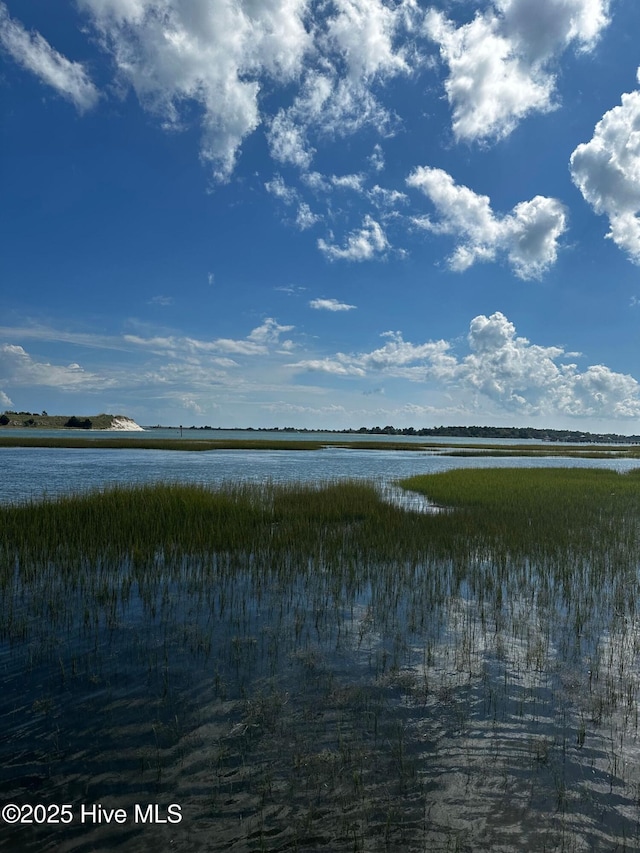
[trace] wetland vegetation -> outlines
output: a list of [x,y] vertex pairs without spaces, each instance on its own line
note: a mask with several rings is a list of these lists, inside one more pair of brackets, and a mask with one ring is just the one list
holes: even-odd
[[598,444],[563,445],[546,443],[534,444],[476,443],[448,441],[444,443],[400,440],[353,439],[339,440],[315,439],[304,437],[298,439],[286,438],[176,438],[154,437],[151,432],[132,437],[130,433],[125,432],[107,437],[86,437],[82,435],[35,435],[25,430],[23,435],[0,435],[0,448],[24,447],[90,449],[139,449],[201,452],[221,450],[256,450],[272,451],[277,450],[316,451],[326,447],[357,450],[413,451],[448,456],[539,457],[613,459],[640,459],[640,445]]
[[178,825],[134,826],[2,827],[0,850],[69,851],[175,849],[189,851],[590,851],[635,850],[640,846],[639,655],[640,472],[618,474],[606,469],[454,470],[402,482],[450,511],[429,515],[386,504],[372,484],[349,482],[310,485],[140,486],[0,508],[0,648],[3,679],[0,777],[4,802],[93,803],[129,809],[137,802],[180,803],[184,820]]

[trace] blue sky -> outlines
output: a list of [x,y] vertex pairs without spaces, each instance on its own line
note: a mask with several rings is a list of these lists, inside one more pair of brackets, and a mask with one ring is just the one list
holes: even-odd
[[0,88],[3,245],[0,260],[0,408],[86,415],[103,411],[126,414],[143,423],[334,428],[455,424],[526,425],[640,433],[640,82],[640,3],[632,0],[218,0],[7,0],[0,2]]

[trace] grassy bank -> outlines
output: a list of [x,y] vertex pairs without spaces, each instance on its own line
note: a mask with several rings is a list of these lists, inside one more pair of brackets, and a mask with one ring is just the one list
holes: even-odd
[[639,458],[640,447],[617,445],[577,445],[565,446],[546,443],[538,445],[515,445],[466,443],[462,442],[442,443],[363,440],[351,441],[300,439],[185,439],[181,438],[159,439],[147,434],[143,435],[139,433],[134,438],[124,432],[107,438],[91,438],[77,434],[51,437],[37,436],[25,430],[23,435],[17,436],[0,435],[0,447],[24,447],[94,449],[100,448],[166,450],[199,452],[221,450],[277,450],[316,451],[326,447],[337,447],[342,449],[363,450],[407,451],[433,453],[446,456],[514,457],[619,458]]
[[495,556],[504,553],[521,556],[569,552],[596,555],[608,546],[633,547],[640,510],[640,470],[621,475],[607,469],[462,469],[401,480],[402,487],[424,494],[436,504],[457,510],[434,517],[405,512],[381,501],[373,486],[358,482],[340,482],[317,487],[310,485],[229,485],[215,490],[196,485],[163,484],[116,488],[87,494],[0,508],[0,545],[8,560],[15,547],[34,549],[48,560],[63,552],[66,559],[82,559],[108,553],[121,560],[133,550],[153,554],[160,550],[185,554],[236,550],[257,555],[266,547],[271,555],[310,554],[323,542],[325,559],[340,565],[351,546],[375,563],[395,553],[403,559],[421,560],[426,554],[454,556],[463,540],[470,550],[490,546]]
[[[640,842],[637,807],[640,792],[639,731],[640,578],[640,474],[587,469],[457,470],[403,482],[453,511],[436,515],[409,513],[383,502],[372,485],[341,482],[321,486],[231,485],[213,491],[195,486],[147,486],[0,508],[0,639],[4,642],[2,716],[6,737],[0,745],[0,791],[7,802],[31,801],[96,802],[123,808],[145,801],[182,803],[185,821],[171,828],[171,842],[195,850],[437,851],[603,851],[635,849]],[[122,827],[5,827],[0,849],[102,849],[123,843]],[[129,829],[128,850],[167,846],[166,827]]]
[[125,416],[104,413],[88,416],[51,415],[25,412],[4,412],[5,423],[0,424],[0,430],[6,428],[11,429],[42,430],[64,429],[69,427],[69,421],[82,422],[90,421],[92,430],[107,430],[112,428],[114,419],[121,419]]

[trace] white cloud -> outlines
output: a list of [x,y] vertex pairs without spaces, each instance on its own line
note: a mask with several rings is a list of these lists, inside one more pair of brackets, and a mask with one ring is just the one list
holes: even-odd
[[10,398],[4,391],[0,390],[0,404],[5,405],[3,406],[9,407],[13,406],[13,402]]
[[283,202],[288,205],[294,203],[299,200],[299,195],[296,189],[287,185],[281,175],[276,174],[271,181],[265,183],[265,187],[269,193]]
[[321,137],[330,139],[352,135],[365,126],[371,126],[381,133],[387,132],[394,124],[395,118],[377,99],[372,92],[369,81],[340,76],[330,63],[330,69],[311,69],[307,72],[300,92],[289,107],[281,109],[269,123],[268,138],[271,154],[279,162],[291,164],[302,170],[308,170],[316,152],[309,142],[309,133],[315,133]]
[[27,32],[22,24],[10,17],[5,4],[0,1],[0,45],[11,55],[13,59],[54,89],[61,95],[72,102],[81,113],[97,104],[99,96],[98,91],[81,63],[71,61],[58,52],[37,32]]
[[364,177],[362,174],[348,174],[339,176],[335,175],[331,176],[330,180],[334,187],[339,188],[352,190],[356,192],[362,192],[362,185]]
[[606,215],[609,219],[610,229],[607,235],[620,248],[627,253],[632,261],[640,264],[640,142],[640,91],[622,94],[622,103],[606,113],[596,126],[591,140],[578,146],[571,155],[570,166],[573,180],[585,199],[597,213]]
[[280,163],[293,165],[302,170],[307,170],[310,166],[316,150],[307,143],[305,126],[309,121],[308,112],[303,100],[299,100],[294,108],[280,110],[269,122],[268,133],[268,138],[271,156]]
[[265,76],[283,83],[295,80],[301,69],[303,56],[310,46],[310,37],[303,22],[308,8],[306,0],[266,0],[258,4],[247,0],[156,0],[79,0],[81,7],[90,14],[106,48],[112,54],[121,79],[132,86],[142,104],[159,115],[167,126],[179,128],[184,120],[184,104],[196,104],[200,110],[202,131],[201,157],[212,165],[216,177],[223,181],[231,175],[242,140],[258,126],[261,120],[258,102],[261,78]]
[[87,372],[76,362],[65,365],[56,365],[35,360],[20,345],[5,344],[0,347],[0,380],[4,385],[29,386],[27,385],[50,387],[65,391],[100,390],[112,387],[116,384],[114,379]]
[[[186,336],[156,336],[146,337],[130,334],[123,335],[123,339],[130,344],[170,358],[180,358],[220,353],[250,356],[264,355],[270,352],[269,346],[284,346],[288,342],[279,340],[282,334],[292,330],[293,326],[279,324],[272,318],[266,318],[261,325],[255,328],[244,339],[219,338],[208,340],[203,340]],[[227,367],[237,363],[227,358],[215,358],[213,362],[219,366]]]
[[204,408],[194,399],[190,397],[186,396],[181,396],[180,401],[185,409],[192,412],[197,415],[201,415],[204,414]]
[[294,368],[345,376],[357,376],[364,377],[372,373],[383,373],[393,376],[406,378],[418,381],[424,381],[429,373],[438,370],[441,377],[449,374],[453,360],[448,354],[449,344],[444,341],[430,342],[417,345],[404,341],[400,332],[388,331],[381,336],[388,339],[383,346],[371,352],[365,353],[347,354],[339,352],[335,356],[318,359],[302,360],[289,366]]
[[157,305],[163,307],[167,307],[173,304],[174,300],[173,297],[160,295],[156,295],[149,300],[149,304],[153,305]]
[[340,352],[331,357],[303,360],[291,365],[294,369],[328,373],[335,376],[367,378],[382,375],[439,385],[465,403],[467,411],[511,412],[526,415],[633,418],[640,416],[640,385],[632,376],[615,372],[603,365],[592,365],[580,373],[575,363],[567,363],[566,359],[572,355],[559,346],[540,346],[516,335],[515,326],[499,311],[490,316],[478,315],[471,321],[467,338],[470,353],[460,359],[452,353],[452,345],[445,340],[416,344],[405,341],[400,332],[387,332],[385,345],[371,352],[345,354]]
[[327,310],[333,312],[342,312],[352,310],[357,306],[338,301],[334,298],[318,298],[310,301],[309,304],[311,308],[318,310]]
[[545,347],[532,344],[524,337],[516,337],[515,328],[502,313],[497,312],[489,317],[481,315],[471,321],[468,339],[472,352],[458,364],[455,381],[475,390],[499,404],[503,408],[533,414],[560,414],[583,416],[637,417],[640,413],[640,384],[630,375],[615,373],[603,365],[593,365],[581,374],[575,364],[559,364],[558,360],[567,355],[561,347]]
[[266,318],[262,324],[254,329],[248,336],[248,340],[256,342],[260,344],[276,343],[280,343],[280,335],[286,332],[293,330],[295,326],[278,324],[276,320],[272,318]]
[[457,239],[458,245],[449,260],[450,269],[463,272],[476,262],[495,261],[499,254],[504,255],[518,277],[525,279],[538,278],[556,261],[559,237],[566,231],[566,213],[561,203],[555,199],[538,196],[529,201],[518,203],[508,215],[498,217],[492,210],[487,196],[477,194],[467,187],[456,184],[451,176],[441,169],[418,167],[407,178],[406,184],[422,191],[435,206],[439,219],[434,222],[428,217],[418,217],[413,220],[416,225],[437,234],[450,235]]
[[408,42],[398,47],[399,36],[410,32],[418,12],[413,0],[404,0],[392,6],[380,0],[334,0],[331,6],[325,5],[322,11],[330,10],[328,16],[314,18],[316,65],[307,69],[300,89],[290,106],[281,109],[269,122],[268,137],[272,156],[278,160],[308,171],[315,152],[309,141],[310,132],[325,137],[339,137],[354,133],[364,126],[371,126],[384,133],[395,124],[395,116],[379,102],[371,89],[377,80],[386,80],[399,74],[410,75],[417,62]]
[[376,144],[374,147],[373,151],[369,158],[369,161],[373,169],[378,172],[383,170],[385,165],[384,153],[380,145]]
[[[392,125],[395,116],[380,103],[373,91],[377,84],[399,74],[410,75],[416,64],[416,51],[406,38],[419,14],[414,0],[402,0],[393,4],[380,0],[333,0],[328,4],[310,0],[97,0],[78,0],[79,7],[88,15],[104,49],[113,57],[120,84],[132,87],[142,105],[159,116],[165,127],[179,129],[196,115],[202,130],[201,157],[212,166],[215,178],[225,181],[231,176],[243,140],[263,123],[273,158],[308,170],[315,152],[309,134],[327,138],[349,134],[367,124],[384,130]],[[268,115],[268,98],[261,98],[279,88],[286,93],[287,102],[274,114]]]
[[372,203],[378,208],[388,213],[393,213],[399,205],[404,205],[408,200],[406,194],[396,190],[391,190],[381,187],[376,184],[372,189],[367,192],[367,196]]
[[314,225],[322,219],[322,217],[312,212],[308,202],[302,201],[300,193],[295,188],[290,186],[285,183],[281,175],[275,175],[271,181],[265,183],[265,187],[270,194],[282,201],[285,205],[290,206],[296,204],[297,208],[296,217],[294,221],[296,226],[301,230],[306,230]]
[[381,255],[390,247],[382,227],[370,215],[366,215],[361,228],[348,235],[346,245],[342,248],[327,242],[321,238],[317,242],[318,247],[329,260],[339,260],[358,261],[371,260],[377,255]]
[[301,230],[305,230],[311,227],[321,220],[322,217],[312,212],[310,206],[305,202],[301,202],[298,207],[295,223]]
[[478,12],[472,21],[458,27],[442,13],[432,9],[425,15],[425,33],[440,46],[440,54],[450,71],[444,85],[453,115],[452,126],[456,139],[471,141],[506,137],[525,116],[534,111],[546,112],[554,108],[555,78],[551,70],[553,60],[571,44],[583,53],[591,50],[608,22],[608,0],[495,0],[482,13]]
[[366,79],[383,72],[390,73],[405,72],[409,70],[404,52],[394,48],[393,44],[396,32],[410,11],[411,4],[404,2],[394,8],[379,0],[333,0],[338,14],[329,19],[326,37],[345,60],[348,70],[348,76],[352,79]]

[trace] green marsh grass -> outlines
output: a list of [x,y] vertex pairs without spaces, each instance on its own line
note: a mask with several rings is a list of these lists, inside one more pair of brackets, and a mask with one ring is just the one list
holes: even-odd
[[[397,850],[608,850],[640,847],[639,615],[640,474],[574,469],[457,470],[402,482],[451,510],[435,515],[408,512],[384,502],[373,485],[352,481],[313,485],[138,486],[0,508],[0,634],[4,683],[0,714],[7,737],[0,746],[2,795],[6,801],[33,801],[33,790],[48,801],[97,802],[128,808],[140,801],[182,802],[185,819],[169,833],[173,843],[195,850]],[[12,828],[0,837],[0,850],[89,849],[124,840],[121,828]],[[130,832],[126,850],[167,847],[167,828],[147,826]]]
[[85,449],[138,449],[200,452],[229,450],[276,451],[317,451],[327,447],[356,450],[412,451],[447,456],[478,457],[552,457],[612,459],[619,458],[637,458],[640,454],[640,445],[565,445],[548,443],[512,445],[447,441],[443,443],[365,439],[340,440],[293,439],[266,439],[190,438],[156,438],[149,434],[130,436],[125,433],[107,437],[95,436],[90,438],[76,433],[60,436],[38,436],[26,430],[20,435],[0,435],[0,447],[26,447]]

